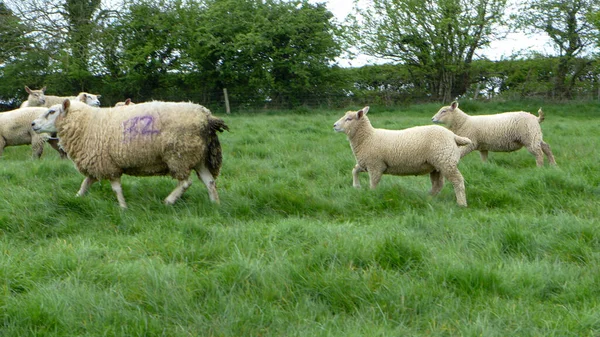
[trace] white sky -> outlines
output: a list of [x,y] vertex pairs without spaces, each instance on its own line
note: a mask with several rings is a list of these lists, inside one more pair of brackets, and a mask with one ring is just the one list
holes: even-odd
[[[489,47],[478,54],[493,60],[499,60],[510,56],[518,52],[525,52],[536,51],[545,54],[552,54],[553,50],[547,37],[542,35],[533,36],[529,36],[523,33],[510,33],[506,38],[492,42]],[[319,3],[326,3],[327,9],[333,13],[338,21],[342,22],[349,13],[351,13],[353,6],[352,0],[313,0],[310,2]],[[358,55],[350,60],[345,58],[337,60],[340,66],[351,66],[358,67],[368,64],[385,63],[390,61],[378,59],[364,55]]]

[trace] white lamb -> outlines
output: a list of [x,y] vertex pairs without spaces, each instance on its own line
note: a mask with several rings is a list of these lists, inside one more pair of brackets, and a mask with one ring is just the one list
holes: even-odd
[[77,96],[73,97],[65,97],[59,96],[45,95],[46,88],[45,85],[42,89],[34,90],[31,89],[27,86],[25,86],[25,91],[29,94],[28,99],[21,104],[21,107],[34,106],[50,107],[57,104],[61,104],[65,99],[75,100],[86,103],[91,106],[100,106],[100,102],[99,99],[101,95],[92,94],[85,92],[80,92]]
[[124,101],[118,102],[115,104],[115,107],[132,106],[136,104],[132,102],[130,98],[128,98]]
[[471,143],[468,138],[457,136],[445,128],[438,126],[421,126],[400,130],[374,129],[366,115],[369,110],[368,106],[358,111],[349,111],[334,124],[334,130],[346,134],[357,162],[352,172],[353,178],[353,187],[360,188],[358,173],[367,171],[370,178],[370,188],[375,189],[383,174],[398,175],[420,175],[429,174],[432,185],[431,194],[435,195],[439,193],[443,186],[445,177],[453,184],[458,205],[467,206],[465,192],[464,179],[457,167],[460,157],[459,145],[466,145]]
[[39,134],[34,132],[31,128],[31,122],[36,118],[48,108],[38,107],[27,107],[5,112],[0,114],[0,156],[2,156],[5,147],[9,146],[32,145],[32,156],[35,160],[43,154],[44,144],[50,137],[48,134]]
[[445,124],[455,134],[469,138],[473,143],[462,148],[461,157],[475,150],[480,151],[480,156],[483,161],[487,161],[488,151],[497,152],[512,152],[524,147],[535,156],[537,166],[544,166],[544,153],[551,165],[557,165],[549,145],[543,141],[540,124],[544,119],[542,108],[538,110],[539,118],[527,112],[511,112],[489,115],[470,116],[458,108],[458,102],[454,101],[450,106],[443,106],[432,118],[433,123]]
[[194,170],[207,187],[210,200],[218,204],[219,200],[215,180],[220,171],[222,160],[221,148],[217,133],[228,129],[227,125],[203,106],[191,103],[149,102],[126,108],[95,108],[76,101],[65,100],[62,105],[56,105],[47,110],[33,122],[32,127],[37,132],[57,132],[61,145],[85,178],[77,195],[82,196],[95,181],[108,179],[121,207],[127,207],[122,191],[120,179],[123,174],[138,176],[169,175],[178,180],[178,185],[165,200],[165,204],[173,204],[191,184],[190,171]]

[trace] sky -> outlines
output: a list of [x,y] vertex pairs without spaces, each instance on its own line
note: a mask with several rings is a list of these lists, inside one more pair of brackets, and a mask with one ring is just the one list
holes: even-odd
[[[491,60],[499,60],[510,56],[518,52],[523,51],[527,52],[532,51],[536,51],[545,54],[551,54],[553,50],[547,37],[542,35],[535,35],[529,36],[523,33],[510,33],[503,39],[492,42],[489,47],[478,53],[478,55],[484,56]],[[352,10],[352,0],[310,0],[314,3],[325,3],[328,10],[332,12],[338,21],[342,22],[345,18]],[[343,67],[359,67],[368,64],[374,64],[390,62],[389,60],[383,60],[359,54],[351,59],[345,58],[341,58],[337,60],[339,65]]]

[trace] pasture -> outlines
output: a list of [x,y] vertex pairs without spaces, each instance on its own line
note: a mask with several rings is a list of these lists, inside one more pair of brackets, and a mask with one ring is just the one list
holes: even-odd
[[[86,197],[74,197],[83,179],[69,160],[62,160],[47,144],[41,161],[31,160],[30,146],[8,147],[0,161],[0,294],[1,336],[512,336],[597,336],[600,332],[600,110],[598,103],[541,104],[537,102],[487,103],[461,102],[461,108],[471,115],[523,109],[534,113],[542,105],[547,118],[542,125],[545,140],[553,150],[559,167],[536,168],[534,157],[524,149],[511,153],[490,153],[488,163],[482,163],[477,152],[467,155],[458,166],[465,178],[468,209],[457,207],[452,186],[448,182],[437,197],[429,197],[429,176],[384,177],[376,190],[368,190],[368,174],[361,174],[362,190],[352,188],[353,155],[345,135],[332,131],[332,124],[346,111],[300,111],[220,114],[232,130],[219,135],[223,149],[223,169],[217,181],[222,205],[211,205],[204,185],[197,179],[175,206],[161,204],[176,184],[167,177],[123,177],[122,182],[129,209],[121,211],[108,182],[94,185]],[[395,129],[428,124],[441,105],[427,104],[393,109],[373,106],[368,114],[374,127]]]

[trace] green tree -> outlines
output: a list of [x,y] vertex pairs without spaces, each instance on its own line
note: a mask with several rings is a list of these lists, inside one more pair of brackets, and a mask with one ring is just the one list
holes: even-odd
[[460,0],[371,0],[372,5],[364,9],[359,9],[353,36],[359,40],[359,49],[365,54],[394,60],[407,65],[415,79],[415,83],[423,82],[433,100],[449,101],[466,92],[470,82],[469,69],[477,51],[491,42],[497,35],[494,27],[502,19],[507,0],[478,0],[474,1]]
[[592,63],[582,65],[576,58],[585,53],[597,40],[598,28],[594,27],[590,19],[594,13],[600,12],[600,3],[596,0],[531,0],[520,5],[519,14],[515,16],[517,27],[527,32],[536,33],[543,32],[549,36],[557,51],[559,59],[556,68],[554,80],[554,90],[557,97],[562,98],[571,98],[573,89],[579,79]]

